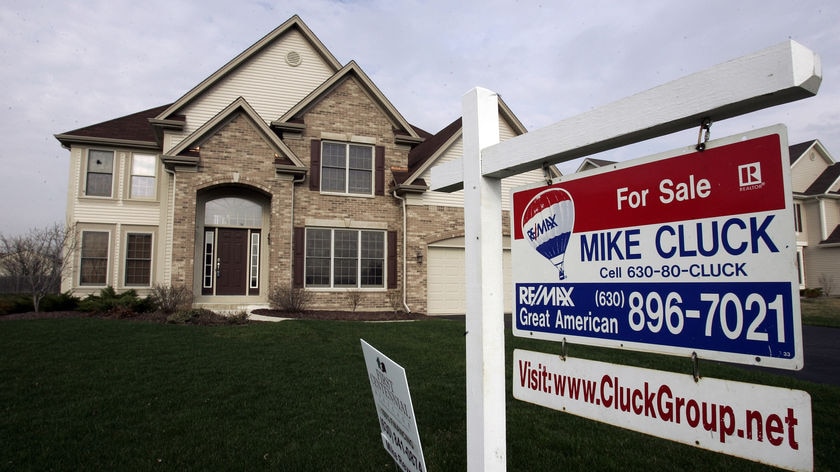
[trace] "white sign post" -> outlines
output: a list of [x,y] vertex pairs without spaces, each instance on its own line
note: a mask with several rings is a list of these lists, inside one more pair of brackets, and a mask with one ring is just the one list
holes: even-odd
[[383,446],[403,472],[426,472],[426,467],[405,371],[402,367],[363,340],[360,339],[380,426]]
[[[698,126],[705,117],[716,121],[816,95],[821,81],[821,68],[818,56],[798,43],[788,41],[772,48],[728,62],[533,132],[493,145],[494,139],[485,137],[486,127],[467,124],[497,122],[498,111],[495,93],[475,88],[464,97],[464,157],[432,168],[430,183],[433,190],[454,191],[461,188],[478,193],[477,198],[465,198],[465,225],[488,216],[493,223],[481,226],[478,234],[464,235],[468,267],[479,267],[467,272],[467,300],[482,299],[489,292],[499,290],[499,303],[467,305],[467,326],[476,336],[467,335],[468,384],[472,369],[477,369],[482,380],[482,388],[467,390],[467,465],[470,472],[505,470],[505,428],[497,429],[496,425],[505,424],[504,376],[489,372],[499,369],[496,358],[504,352],[504,327],[499,321],[503,316],[501,288],[503,277],[501,264],[473,265],[475,261],[470,255],[487,256],[489,262],[501,257],[502,245],[495,217],[482,210],[482,206],[501,208],[501,197],[493,180]],[[465,181],[467,168],[489,185],[471,185]],[[491,248],[483,242],[497,240]],[[489,353],[491,348],[499,350],[501,354]]]

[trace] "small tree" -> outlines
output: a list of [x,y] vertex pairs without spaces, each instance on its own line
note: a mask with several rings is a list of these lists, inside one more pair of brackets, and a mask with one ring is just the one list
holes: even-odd
[[75,239],[73,230],[58,223],[48,227],[32,229],[26,234],[14,236],[0,235],[0,266],[16,283],[20,290],[31,295],[34,309],[38,313],[41,300],[50,293],[57,293],[60,289],[61,279],[69,268],[75,249]]

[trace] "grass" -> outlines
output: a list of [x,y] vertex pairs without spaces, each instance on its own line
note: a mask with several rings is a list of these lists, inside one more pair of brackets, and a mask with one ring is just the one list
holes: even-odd
[[835,327],[840,327],[840,298],[830,297],[821,297],[817,298],[801,298],[801,304],[802,320],[803,324],[820,326]]
[[[361,337],[406,368],[428,471],[466,471],[464,322],[433,320],[408,323],[305,321],[214,327],[179,326],[97,319],[54,319],[2,322],[0,330],[0,470],[181,470],[370,471],[397,470],[379,440],[379,428],[359,341]],[[508,366],[508,471],[600,470],[769,470],[766,466],[635,433],[515,400],[510,396],[511,370]],[[840,422],[840,389],[730,366],[704,363],[703,375],[806,390],[812,395],[816,470],[840,470],[840,440],[835,432]],[[688,373],[687,360],[571,345],[569,355]],[[514,347],[557,353],[558,345],[507,336],[507,363]]]

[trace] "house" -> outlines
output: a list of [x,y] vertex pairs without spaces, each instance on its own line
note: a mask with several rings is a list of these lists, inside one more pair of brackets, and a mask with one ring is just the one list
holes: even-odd
[[794,225],[797,237],[797,261],[801,288],[822,288],[824,294],[837,294],[840,290],[840,166],[818,139],[793,145],[789,149],[794,207]]
[[[78,230],[79,251],[61,288],[79,294],[94,293],[107,286],[146,294],[157,284],[190,286],[197,305],[226,310],[267,305],[269,292],[279,287],[301,288],[312,293],[311,308],[382,310],[398,308],[433,314],[464,313],[463,195],[431,192],[426,184],[432,166],[462,156],[460,119],[433,135],[409,123],[354,61],[342,65],[299,17],[295,15],[172,103],[56,135],[59,142],[70,151],[67,221]],[[498,121],[502,140],[524,133],[525,128],[501,100]],[[545,179],[541,170],[505,179],[502,190]]]
[[[794,213],[794,225],[797,243],[797,261],[800,289],[813,288],[821,288],[825,294],[840,294],[840,166],[818,140],[809,141],[789,146]],[[585,158],[575,172],[581,172],[611,165],[617,162],[600,159]]]

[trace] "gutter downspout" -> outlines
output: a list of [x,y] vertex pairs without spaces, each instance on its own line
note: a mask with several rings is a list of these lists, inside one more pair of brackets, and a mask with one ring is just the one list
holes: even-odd
[[406,310],[407,313],[411,313],[411,309],[407,304],[407,252],[406,254],[407,246],[407,220],[406,199],[398,196],[396,189],[393,193],[394,197],[401,201],[403,221],[403,247],[402,254],[403,256],[402,261],[403,265],[402,302],[403,306]]
[[164,259],[169,262],[165,264],[165,270],[164,279],[167,284],[171,286],[172,284],[172,262],[174,227],[174,210],[176,197],[177,183],[177,176],[174,169],[170,170],[164,165],[163,167],[164,171],[172,177],[172,191],[170,205],[167,211],[172,218],[167,218],[166,239],[166,246]]

